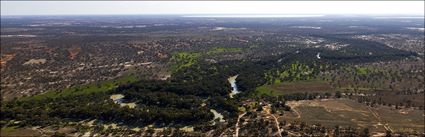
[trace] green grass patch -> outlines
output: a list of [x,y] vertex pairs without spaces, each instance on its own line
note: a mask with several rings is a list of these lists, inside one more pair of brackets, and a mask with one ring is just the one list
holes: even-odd
[[275,91],[274,89],[270,88],[270,85],[262,85],[264,86],[257,87],[256,90],[256,94],[261,96],[261,95],[276,96],[283,95],[283,92]]
[[11,127],[5,127],[1,128],[0,132],[0,136],[16,137],[19,136],[40,136],[40,135],[37,131],[25,128],[21,128],[13,126]]
[[240,107],[238,107],[239,112],[246,112],[246,108],[242,106]]
[[16,127],[5,127],[1,128],[2,133],[7,133],[17,131]]
[[249,46],[250,49],[259,48],[261,46],[257,44],[254,44]]
[[49,91],[46,92],[46,93],[33,96],[25,97],[19,99],[22,100],[41,99],[50,98],[63,97],[75,95],[90,94],[90,93],[105,92],[113,89],[119,86],[119,85],[126,84],[134,82],[135,82],[139,79],[135,76],[124,76],[117,79],[109,80],[90,84],[72,87],[64,89],[60,91],[53,90]]
[[216,47],[211,49],[206,53],[209,55],[217,54],[221,53],[230,52],[240,52],[243,50],[240,48],[226,48],[220,47]]
[[296,62],[289,65],[283,65],[279,68],[273,69],[268,70],[264,75],[267,84],[278,84],[282,81],[296,81],[309,80],[313,80],[315,75],[317,74],[319,70],[327,66],[318,66],[302,64],[297,61]]
[[170,59],[173,63],[171,67],[172,71],[175,72],[176,72],[182,69],[187,68],[191,66],[196,63],[197,63],[198,58],[200,57],[200,53],[192,52],[177,52],[179,53],[174,53]]
[[199,58],[202,56],[211,55],[222,53],[229,53],[229,52],[233,53],[237,52],[241,52],[243,50],[240,48],[228,48],[216,47],[209,50],[205,53],[197,52],[179,52],[173,53],[171,59],[170,58],[171,66],[171,70],[173,73],[178,71],[184,69],[188,68],[197,63]]
[[318,80],[302,80],[304,81],[299,81],[285,82],[287,81],[282,82],[280,81],[270,85],[263,85],[256,88],[256,94],[259,95],[279,96],[280,95],[296,93],[312,92],[323,93],[327,92],[331,92],[335,91],[331,87],[326,81]]
[[364,67],[360,68],[356,68],[356,73],[359,75],[364,75],[368,74],[369,70],[366,68],[362,68]]

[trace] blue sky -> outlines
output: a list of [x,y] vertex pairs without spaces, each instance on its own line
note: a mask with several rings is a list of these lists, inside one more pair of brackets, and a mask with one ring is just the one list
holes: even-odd
[[1,15],[95,15],[138,14],[411,14],[424,15],[424,1],[1,1]]

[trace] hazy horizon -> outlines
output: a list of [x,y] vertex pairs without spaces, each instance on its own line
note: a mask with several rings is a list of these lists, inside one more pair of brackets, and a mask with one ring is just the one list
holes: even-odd
[[127,15],[307,15],[395,15],[424,15],[424,1],[336,1],[1,1],[1,16],[40,15]]

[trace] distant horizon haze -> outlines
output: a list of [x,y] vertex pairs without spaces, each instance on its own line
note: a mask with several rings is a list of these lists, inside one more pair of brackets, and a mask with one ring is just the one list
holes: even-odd
[[424,7],[425,1],[1,1],[1,16],[9,16],[32,15],[38,16],[47,15],[53,16],[54,15],[307,15],[395,15],[411,15],[424,16]]

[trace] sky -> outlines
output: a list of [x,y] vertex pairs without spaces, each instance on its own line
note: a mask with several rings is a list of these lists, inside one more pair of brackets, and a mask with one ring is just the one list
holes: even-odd
[[134,14],[138,15],[149,14],[367,14],[371,15],[394,14],[407,14],[424,15],[424,1],[1,1],[1,15],[89,15],[118,15],[123,14],[130,15]]

